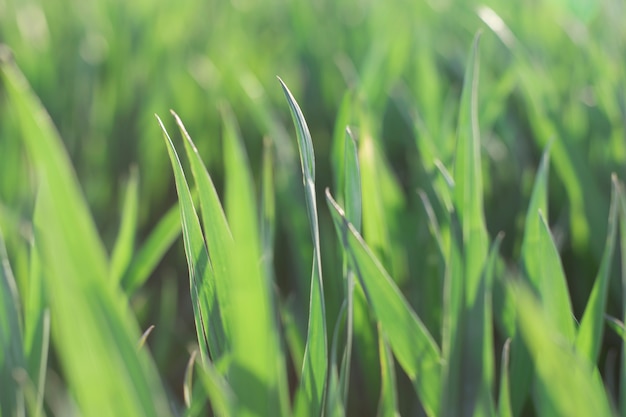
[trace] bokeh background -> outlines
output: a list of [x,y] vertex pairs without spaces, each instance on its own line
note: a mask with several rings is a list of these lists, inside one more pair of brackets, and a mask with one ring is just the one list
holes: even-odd
[[[483,30],[480,52],[479,118],[482,143],[486,219],[490,235],[505,231],[502,253],[514,268],[519,253],[524,216],[536,168],[546,144],[552,143],[549,220],[561,252],[575,312],[580,317],[598,267],[605,240],[611,172],[626,179],[626,32],[624,3],[617,0],[472,1],[276,0],[178,0],[0,0],[0,41],[10,47],[16,61],[51,116],[64,141],[105,244],[111,249],[118,231],[124,188],[132,171],[138,173],[140,186],[138,246],[176,201],[173,177],[155,113],[175,132],[169,108],[180,114],[221,191],[222,165],[220,108],[229,107],[237,117],[254,172],[259,173],[264,138],[273,144],[277,199],[276,270],[279,294],[305,331],[311,254],[294,131],[277,75],[287,83],[301,106],[310,127],[317,158],[318,196],[335,182],[330,166],[333,135],[345,128],[336,123],[342,100],[357,102],[349,119],[355,133],[373,137],[388,186],[385,191],[396,212],[386,225],[392,245],[377,249],[416,309],[427,308],[429,295],[411,290],[415,280],[439,275],[435,247],[417,189],[427,189],[437,170],[433,156],[446,167],[452,166],[458,105],[464,69],[474,33]],[[132,295],[133,307],[142,326],[157,325],[148,342],[171,391],[180,395],[182,376],[194,336],[183,247],[178,239],[145,284]],[[26,246],[36,186],[12,113],[0,88],[0,220],[15,270],[26,267],[19,248]],[[341,273],[341,264],[327,211],[321,210],[325,276]],[[334,324],[340,291],[327,284],[329,319]],[[375,406],[377,390],[355,384],[355,390],[372,389],[360,407]],[[618,290],[615,286],[608,310],[620,312]],[[436,335],[437,323],[426,323]]]

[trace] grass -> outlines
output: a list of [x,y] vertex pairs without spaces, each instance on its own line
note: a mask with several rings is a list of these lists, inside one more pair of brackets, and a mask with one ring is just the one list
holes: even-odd
[[229,2],[212,5],[193,0],[160,8],[141,0],[130,6],[114,0],[95,2],[92,8],[68,8],[65,0],[25,3],[0,1],[0,35],[13,51],[0,50],[0,416],[155,416],[356,416],[553,416],[626,415],[625,307],[626,218],[623,78],[619,62],[625,39],[616,1],[606,0],[584,10],[571,2],[539,2],[522,9],[503,3],[432,5],[418,1],[404,7],[350,0],[304,4]]

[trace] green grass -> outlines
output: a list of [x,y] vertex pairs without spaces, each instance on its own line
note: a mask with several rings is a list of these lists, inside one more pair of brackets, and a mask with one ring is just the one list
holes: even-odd
[[350,0],[307,3],[185,1],[175,5],[105,0],[79,6],[64,0],[0,2],[0,72],[0,416],[398,416],[553,416],[626,415],[626,234],[624,78],[621,63],[626,39],[619,2],[536,2],[523,8],[503,2],[391,3]]

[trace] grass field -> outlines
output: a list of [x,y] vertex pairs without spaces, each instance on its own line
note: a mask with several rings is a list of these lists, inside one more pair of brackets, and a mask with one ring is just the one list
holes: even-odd
[[616,0],[511,2],[324,0],[308,2],[234,0],[230,1],[0,0],[0,417],[13,416],[622,416],[626,417],[626,189],[626,33],[624,4]]

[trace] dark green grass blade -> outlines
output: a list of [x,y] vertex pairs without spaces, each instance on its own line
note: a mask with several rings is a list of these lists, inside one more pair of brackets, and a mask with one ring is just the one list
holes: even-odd
[[136,290],[142,286],[154,271],[161,260],[181,232],[182,224],[180,220],[180,206],[177,204],[168,210],[155,227],[138,251],[136,252],[121,281],[122,286],[127,294],[133,294]]
[[[621,272],[622,299],[626,301],[626,195],[623,184],[619,183],[620,190],[619,195],[619,220],[620,224],[619,233],[620,244]],[[620,382],[619,401],[621,416],[626,417],[626,341],[622,343],[622,356],[620,372]],[[623,307],[622,316],[623,318],[622,323],[626,323],[626,307]]]
[[260,217],[262,242],[262,257],[267,277],[274,277],[274,244],[276,228],[276,209],[274,179],[274,165],[273,146],[270,138],[265,138],[263,145],[262,184],[262,208]]
[[224,331],[225,341],[225,351],[229,343],[229,331],[227,318],[229,314],[229,284],[231,272],[229,268],[231,259],[230,255],[233,250],[233,242],[232,235],[212,180],[198,152],[196,147],[181,120],[176,113],[172,111],[174,117],[184,139],[185,148],[190,164],[198,192],[204,234],[210,263],[213,274],[211,279],[215,288],[215,296],[218,301]]
[[315,164],[313,148],[310,134],[303,115],[295,99],[283,81],[279,78],[282,87],[287,100],[296,130],[303,175],[307,211],[314,248],[308,327],[300,390],[303,396],[302,400],[296,399],[296,411],[300,412],[304,406],[310,416],[317,416],[322,413],[326,386],[328,353],[323,283],[321,265],[320,243],[315,188]]
[[226,211],[236,250],[230,252],[230,263],[233,272],[230,277],[230,303],[228,313],[229,328],[232,339],[232,362],[229,367],[229,381],[238,398],[237,416],[284,416],[288,414],[288,392],[286,370],[279,338],[271,279],[266,275],[261,256],[261,238],[259,232],[257,207],[250,168],[235,120],[227,109],[223,112],[224,124],[224,155],[226,183],[225,188]]
[[509,290],[514,292],[519,328],[528,348],[536,370],[536,377],[542,389],[542,400],[546,401],[537,403],[539,416],[548,411],[555,412],[559,415],[577,417],[596,415],[609,416],[613,415],[610,403],[599,374],[594,368],[589,367],[587,359],[578,355],[564,334],[558,329],[549,315],[532,295],[531,291],[521,284],[511,284]]
[[445,374],[443,406],[442,414],[448,416],[488,416],[494,414],[493,387],[494,375],[491,307],[490,302],[491,284],[484,273],[488,250],[488,237],[484,219],[480,135],[478,123],[478,86],[479,68],[478,49],[480,37],[480,32],[475,37],[466,69],[458,119],[453,192],[454,205],[453,222],[459,222],[452,236],[451,249],[447,265],[449,269],[445,288],[447,300],[446,315],[447,324],[444,339],[446,366]]
[[576,337],[576,347],[581,355],[589,360],[589,363],[595,365],[599,355],[603,337],[605,314],[609,287],[611,266],[615,247],[617,231],[617,220],[619,196],[619,186],[615,174],[612,178],[612,193],[608,223],[608,232],[605,249],[597,276],[585,310],[580,323]]
[[14,377],[16,370],[25,366],[22,332],[19,320],[21,307],[16,284],[9,262],[2,233],[0,233],[0,384],[3,388],[0,392],[0,415],[12,415],[17,409],[17,403],[19,387]]
[[197,336],[203,362],[209,361],[209,351],[212,358],[219,358],[224,352],[226,341],[220,312],[215,289],[215,285],[201,228],[186,179],[179,159],[173,144],[161,120],[156,116],[163,133],[175,178],[180,207],[180,218],[190,279],[190,289]]
[[111,282],[105,253],[62,142],[49,118],[17,68],[11,64],[2,63],[1,74],[7,96],[18,119],[21,135],[40,182],[35,218],[35,236],[36,250],[40,253],[46,286],[50,292],[53,339],[65,378],[83,415],[119,416],[124,415],[166,415],[170,414],[155,366],[145,352],[136,350],[139,331],[125,298]]
[[397,287],[355,229],[347,220],[343,211],[336,203],[327,190],[327,200],[333,219],[338,237],[362,286],[374,314],[381,325],[382,329],[397,360],[412,381],[424,408],[429,416],[438,416],[441,384],[441,357],[439,349],[423,324],[413,311]]
[[112,251],[110,265],[110,274],[113,281],[117,283],[121,282],[125,271],[129,265],[134,254],[135,237],[137,226],[137,222],[139,199],[139,184],[138,171],[135,167],[131,172],[126,187],[120,225],[117,237]]

